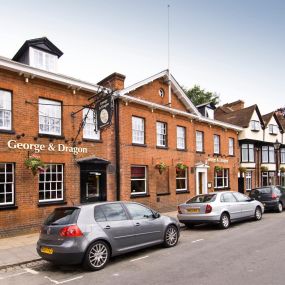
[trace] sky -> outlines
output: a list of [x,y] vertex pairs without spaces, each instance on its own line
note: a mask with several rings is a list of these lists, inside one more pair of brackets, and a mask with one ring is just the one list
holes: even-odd
[[76,78],[96,83],[115,71],[126,75],[125,87],[137,82],[168,68],[168,5],[170,5],[170,70],[180,85],[190,88],[196,84],[207,90],[219,94],[222,105],[239,99],[244,100],[246,107],[257,103],[263,115],[285,105],[285,80],[284,76],[285,60],[285,1],[281,0],[142,0],[53,0],[46,1],[21,0],[0,0],[1,15],[0,20],[0,55],[11,59],[26,40],[45,36],[64,52],[58,63],[59,72]]

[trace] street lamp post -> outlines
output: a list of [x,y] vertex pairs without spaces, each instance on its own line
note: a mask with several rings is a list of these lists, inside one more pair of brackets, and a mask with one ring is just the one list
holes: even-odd
[[279,171],[279,155],[278,155],[281,144],[278,140],[277,138],[275,143],[273,143],[274,151],[275,149],[276,165],[276,183],[274,184],[278,185],[279,183],[279,177],[278,179],[279,175],[278,177]]

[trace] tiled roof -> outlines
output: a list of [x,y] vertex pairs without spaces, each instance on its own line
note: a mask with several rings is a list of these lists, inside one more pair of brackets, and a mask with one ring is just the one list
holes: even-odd
[[262,118],[265,124],[265,126],[267,126],[271,119],[274,114],[274,112],[270,112],[270,113],[263,115]]

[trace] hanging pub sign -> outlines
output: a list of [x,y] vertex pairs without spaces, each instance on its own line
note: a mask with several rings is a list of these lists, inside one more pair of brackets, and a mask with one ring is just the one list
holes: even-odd
[[104,98],[99,101],[97,101],[95,106],[94,109],[94,115],[95,131],[101,130],[111,125],[112,121],[113,110],[114,108],[113,97],[112,95]]

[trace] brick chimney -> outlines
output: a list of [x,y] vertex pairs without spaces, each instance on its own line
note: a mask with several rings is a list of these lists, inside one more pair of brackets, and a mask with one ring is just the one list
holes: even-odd
[[124,89],[124,86],[125,76],[119,73],[115,72],[105,78],[96,84],[103,86],[107,88],[110,88],[114,90],[120,90]]
[[244,101],[240,100],[236,100],[238,101],[235,101],[231,103],[224,104],[223,107],[226,107],[232,110],[232,111],[236,111],[239,110],[244,109]]

